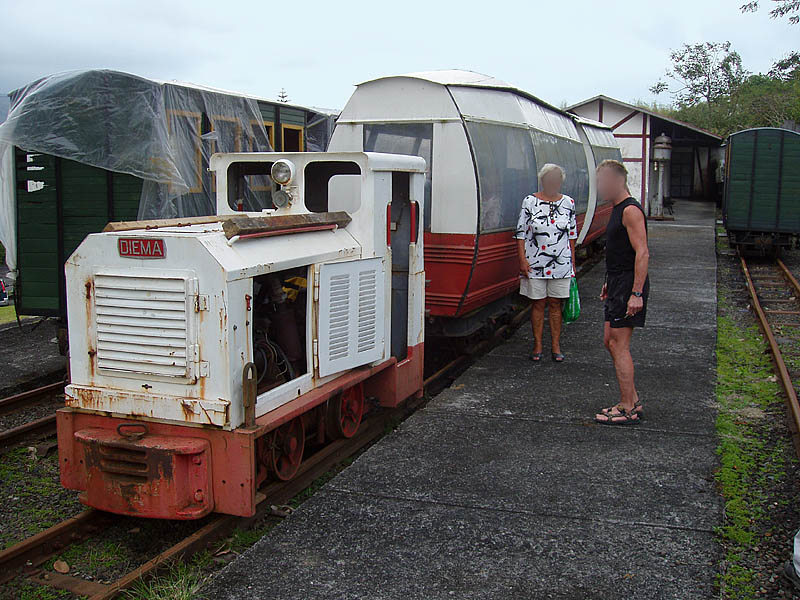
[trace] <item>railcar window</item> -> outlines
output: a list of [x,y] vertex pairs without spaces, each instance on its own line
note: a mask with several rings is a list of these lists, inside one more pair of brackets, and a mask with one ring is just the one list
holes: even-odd
[[589,186],[588,170],[585,153],[581,143],[554,135],[532,130],[531,134],[534,144],[537,162],[540,166],[546,163],[554,163],[565,169],[566,177],[562,191],[573,198],[576,202],[577,213],[585,212],[588,206]]
[[233,163],[229,166],[227,175],[228,187],[228,203],[232,210],[257,212],[275,207],[272,201],[272,193],[277,187],[272,181],[269,175],[273,163],[253,162],[243,162],[239,163]]
[[480,227],[483,232],[514,228],[518,220],[521,204],[524,197],[537,191],[537,162],[529,132],[525,129],[486,123],[468,122],[467,127],[477,162],[481,199]]
[[400,123],[396,124],[376,124],[364,125],[363,149],[367,152],[379,152],[423,157],[426,163],[424,202],[424,227],[426,231],[430,231],[431,207],[432,144],[433,130],[433,125],[429,123]]

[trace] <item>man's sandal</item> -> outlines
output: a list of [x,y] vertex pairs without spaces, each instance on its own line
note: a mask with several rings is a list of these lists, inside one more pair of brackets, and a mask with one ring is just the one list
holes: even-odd
[[595,421],[599,424],[621,426],[633,425],[639,422],[639,416],[636,412],[627,410],[620,405],[603,410],[595,416]]
[[[639,419],[642,419],[644,416],[642,405],[640,400],[636,400],[633,410],[631,412],[638,415]],[[616,407],[609,407],[607,408],[603,408],[601,411],[602,414],[606,414],[610,411]]]

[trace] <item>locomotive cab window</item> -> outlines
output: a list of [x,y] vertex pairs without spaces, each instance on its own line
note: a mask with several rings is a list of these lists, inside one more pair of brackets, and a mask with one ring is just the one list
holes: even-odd
[[360,206],[360,180],[361,170],[358,164],[345,161],[320,161],[309,163],[304,169],[305,196],[306,208],[312,212],[325,212],[342,210],[351,213],[356,211]]
[[300,267],[258,276],[253,279],[252,311],[253,319],[253,359],[257,372],[257,390],[260,394],[286,383],[306,373],[308,369],[307,360],[306,328],[308,307],[308,267]]
[[273,162],[240,162],[229,165],[227,176],[228,188],[228,204],[232,210],[241,211],[258,212],[275,208],[272,197],[278,186],[271,180],[270,173]]

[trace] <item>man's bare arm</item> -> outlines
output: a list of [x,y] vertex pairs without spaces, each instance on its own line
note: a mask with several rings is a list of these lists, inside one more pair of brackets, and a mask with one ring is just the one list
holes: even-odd
[[632,206],[627,206],[623,212],[622,221],[627,231],[630,242],[635,252],[635,259],[633,291],[642,292],[647,277],[649,262],[649,251],[647,241],[647,235],[644,216],[642,212],[638,207]]

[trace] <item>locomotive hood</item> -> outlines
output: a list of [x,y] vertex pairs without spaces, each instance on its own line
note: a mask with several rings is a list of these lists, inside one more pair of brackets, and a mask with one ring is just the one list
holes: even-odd
[[218,222],[151,229],[139,229],[91,234],[66,262],[67,273],[90,270],[97,267],[176,269],[196,261],[198,253],[204,253],[222,273],[227,282],[312,263],[360,257],[361,246],[346,229],[340,228],[267,237],[228,239],[223,229],[223,217]]
[[[68,390],[67,405],[86,409],[119,412],[143,417],[192,422],[206,425],[227,426],[241,417],[230,414],[231,383],[241,378],[241,367],[249,360],[245,350],[252,319],[240,298],[253,298],[252,283],[254,278],[307,265],[360,258],[362,248],[344,227],[264,237],[227,238],[221,220],[210,223],[90,234],[67,261],[65,268],[68,287],[67,305],[70,330],[72,387]],[[181,385],[179,402],[163,400],[169,395],[175,395],[175,385]],[[218,365],[212,374],[209,364]]]

